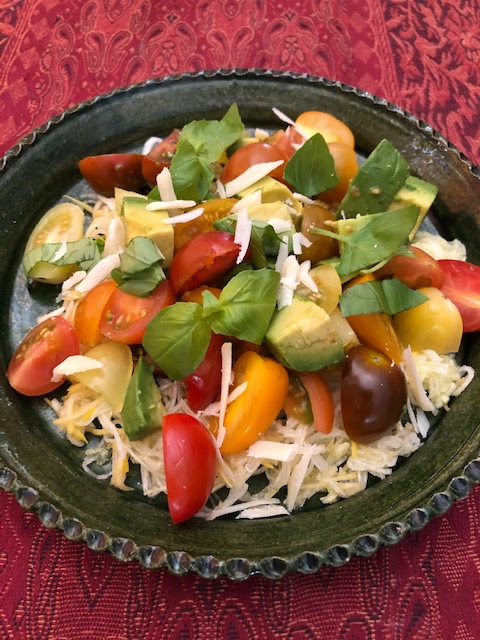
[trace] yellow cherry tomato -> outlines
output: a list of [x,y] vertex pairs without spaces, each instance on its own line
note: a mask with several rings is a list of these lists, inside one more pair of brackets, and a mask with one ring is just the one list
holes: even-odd
[[247,386],[244,392],[228,406],[224,421],[226,432],[221,448],[222,454],[232,454],[245,450],[259,438],[271,425],[283,407],[287,395],[289,382],[287,370],[272,358],[267,358],[248,350],[237,361],[233,368],[235,388],[247,381]]
[[440,290],[433,287],[425,287],[418,290],[430,299],[415,307],[396,315],[394,321],[395,330],[401,342],[406,346],[410,345],[413,351],[421,351],[427,349],[433,350],[440,354],[451,353],[456,353],[459,348],[462,336],[463,328],[462,318],[457,308]]
[[295,122],[301,129],[301,134],[310,134],[311,137],[316,133],[320,133],[328,144],[334,142],[343,142],[352,148],[354,147],[355,143],[353,134],[349,127],[337,118],[329,113],[317,111],[307,111],[299,115]]

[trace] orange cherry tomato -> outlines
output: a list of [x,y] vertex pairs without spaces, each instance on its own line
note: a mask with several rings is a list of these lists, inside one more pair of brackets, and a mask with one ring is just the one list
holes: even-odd
[[278,179],[282,178],[286,162],[289,158],[279,148],[267,143],[258,142],[243,146],[236,150],[228,160],[224,168],[220,177],[221,182],[224,184],[236,178],[250,167],[263,162],[272,162],[282,160],[284,163],[269,173],[271,177]]
[[244,450],[256,441],[271,425],[283,407],[288,390],[288,373],[284,367],[271,358],[266,358],[248,350],[239,358],[233,368],[235,388],[247,381],[247,386],[244,392],[228,406],[225,417],[224,424],[226,432],[221,448],[222,454],[233,454]]
[[354,178],[358,171],[358,161],[354,148],[342,141],[328,143],[328,147],[334,161],[335,168],[339,181],[334,187],[318,195],[321,200],[332,205],[337,205],[341,202],[347,191],[350,181]]
[[103,311],[110,297],[117,286],[114,280],[107,280],[102,282],[92,289],[83,297],[79,303],[75,313],[74,324],[78,339],[85,347],[90,348],[100,343],[102,339],[102,335],[100,329],[100,323]]
[[106,197],[112,197],[114,194],[114,188],[117,187],[130,191],[139,191],[144,183],[144,179],[142,175],[142,165],[143,155],[135,153],[127,153],[123,154],[109,154],[86,157],[77,164],[84,178],[97,193]]
[[291,129],[290,127],[285,130],[278,130],[271,136],[265,141],[275,147],[289,159],[294,155],[296,149],[292,141]]
[[326,112],[314,111],[307,111],[299,115],[295,122],[299,127],[312,135],[318,132],[323,136],[327,144],[334,142],[342,142],[354,149],[355,143],[353,134],[349,127],[336,117]]
[[208,291],[214,295],[218,299],[220,296],[222,290],[218,288],[204,285],[190,291],[186,291],[181,297],[181,301],[186,302],[194,302],[203,305],[203,292]]
[[209,231],[214,231],[213,222],[214,222],[229,215],[232,207],[237,201],[234,197],[227,199],[212,199],[202,203],[203,212],[202,215],[195,219],[185,223],[174,225],[174,249],[175,253],[187,242],[191,239]]
[[323,375],[319,372],[296,372],[308,394],[313,415],[313,423],[316,430],[322,433],[326,434],[330,433],[333,427],[335,410],[333,397],[329,387]]

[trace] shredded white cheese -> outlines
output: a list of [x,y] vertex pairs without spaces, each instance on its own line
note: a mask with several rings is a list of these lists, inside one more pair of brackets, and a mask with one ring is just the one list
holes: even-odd
[[289,117],[284,113],[275,107],[271,109],[275,115],[282,121],[294,127],[294,128],[305,140],[311,137],[313,133],[297,124]]
[[219,422],[216,442],[219,449],[223,442],[226,433],[224,425],[224,421],[228,399],[228,395],[232,372],[232,342],[227,342],[222,345],[221,351],[222,359],[222,371],[221,384],[220,401]]
[[196,202],[193,200],[172,200],[170,201],[156,201],[148,203],[145,207],[148,211],[171,210],[182,209],[192,207],[196,205]]
[[272,226],[276,234],[281,234],[290,231],[292,228],[292,222],[281,218],[272,217],[268,219],[268,224]]
[[315,202],[314,200],[297,192],[294,192],[293,195],[298,201],[304,204],[314,204]]
[[217,189],[217,193],[219,197],[219,198],[224,199],[226,198],[226,194],[224,186],[220,180],[221,179],[217,179],[216,181]]
[[232,206],[231,213],[236,213],[242,209],[247,209],[253,206],[261,204],[261,190],[259,189],[244,197],[240,199]]
[[283,236],[280,244],[276,262],[275,269],[277,272],[281,273],[284,264],[288,256],[288,236]]
[[50,261],[54,262],[58,260],[64,256],[66,254],[67,250],[67,242],[64,240],[61,244],[59,248]]
[[87,271],[80,270],[73,273],[68,279],[63,282],[61,290],[62,294],[66,293],[66,292],[72,288],[86,277]]
[[299,275],[299,282],[300,282],[313,292],[318,293],[319,289],[318,286],[309,274],[309,272],[311,267],[311,263],[308,259],[300,264]]
[[198,218],[202,215],[204,211],[204,207],[199,207],[182,214],[176,215],[172,217],[161,220],[163,224],[168,224],[172,225],[182,223],[186,223]]
[[98,369],[103,367],[103,363],[98,360],[81,355],[74,355],[68,357],[54,368],[51,380],[53,382],[59,382],[63,377],[82,372]]
[[266,162],[257,164],[250,167],[236,178],[225,184],[226,197],[231,197],[254,184],[267,175],[276,168],[284,164],[284,160],[281,160],[273,162]]
[[122,252],[125,246],[126,240],[126,230],[123,222],[119,217],[115,217],[110,221],[104,247],[103,256],[104,257]]
[[235,264],[240,264],[244,258],[248,250],[251,234],[252,226],[252,222],[249,217],[246,209],[240,209],[237,214],[237,219],[234,238],[234,243],[240,245],[240,250]]
[[262,129],[258,128],[255,129],[254,137],[258,140],[262,142],[266,140],[270,137],[270,134],[266,131]]
[[75,290],[82,293],[85,293],[89,291],[98,284],[110,276],[112,269],[120,267],[120,258],[118,254],[114,254],[101,259],[90,271],[82,281],[76,286]]
[[148,155],[152,150],[155,146],[163,141],[162,138],[161,138],[153,136],[149,138],[145,141],[145,142],[142,149],[142,155]]
[[157,175],[156,180],[157,186],[159,191],[160,197],[162,201],[176,201],[177,197],[175,192],[171,175],[170,171],[168,167],[164,167],[161,172]]
[[292,458],[296,450],[295,444],[289,444],[278,442],[274,442],[266,440],[258,440],[250,446],[247,452],[248,456],[261,459],[267,459],[286,462]]

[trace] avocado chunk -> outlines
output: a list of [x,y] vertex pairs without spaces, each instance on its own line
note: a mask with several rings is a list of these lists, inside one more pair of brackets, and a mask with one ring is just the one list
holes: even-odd
[[291,305],[283,308],[276,313],[266,334],[266,343],[278,361],[288,368],[298,371],[315,371],[340,362],[345,358],[342,343],[329,316],[324,309],[318,306],[312,301],[295,296]]
[[259,220],[264,222],[268,222],[272,218],[282,219],[290,223],[293,229],[293,224],[291,216],[287,206],[284,203],[277,201],[278,202],[264,203],[247,208],[248,217],[253,220]]
[[406,180],[404,184],[395,195],[388,209],[399,209],[413,204],[419,207],[420,211],[416,223],[409,236],[411,241],[416,234],[429,209],[433,203],[437,194],[438,190],[437,186],[413,176],[409,176]]
[[122,411],[122,418],[124,431],[130,440],[137,440],[162,426],[162,419],[166,412],[162,400],[160,392],[156,383],[150,367],[142,355],[137,364],[128,386]]
[[257,138],[246,135],[240,138],[227,149],[226,153],[227,157],[231,157],[237,150],[245,146],[255,143],[260,142]]
[[147,197],[132,191],[125,190],[116,186],[114,190],[115,208],[118,216],[121,216],[123,212],[123,201],[125,197],[131,197],[139,199],[147,200]]
[[122,207],[127,239],[128,244],[134,237],[141,236],[150,238],[161,251],[165,259],[162,266],[168,268],[173,258],[174,246],[174,234],[173,225],[163,223],[164,220],[169,218],[167,211],[147,211],[146,206],[148,200],[141,197],[132,197],[128,196],[123,199],[123,207]]
[[239,192],[238,197],[244,197],[258,190],[261,190],[261,199],[262,203],[286,202],[288,204],[300,214],[302,211],[302,205],[293,195],[289,188],[280,182],[269,176],[266,176],[251,186]]
[[386,210],[389,206],[398,190],[403,186],[409,174],[409,166],[407,162],[388,140],[384,139],[379,143],[359,169],[356,175],[349,184],[347,192],[337,210],[337,219],[343,216],[350,218],[360,215],[378,213]]

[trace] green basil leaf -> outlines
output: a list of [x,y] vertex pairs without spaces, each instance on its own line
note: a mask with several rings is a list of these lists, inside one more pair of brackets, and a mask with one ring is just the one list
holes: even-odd
[[[277,256],[280,245],[280,239],[272,226],[265,221],[257,220],[252,220],[252,226],[250,240],[251,259],[253,266],[257,269],[268,268],[268,263],[267,256]],[[236,217],[230,216],[216,221],[212,224],[216,230],[224,231],[234,234],[236,226]]]
[[276,305],[276,299],[280,278],[280,274],[269,269],[261,269],[256,271],[248,270],[242,271],[232,278],[224,288],[218,301],[208,290],[203,293],[203,316],[214,332],[259,344],[263,341]]
[[383,212],[388,208],[397,192],[404,184],[409,172],[409,166],[407,162],[388,140],[384,140],[379,143],[366,160],[360,167],[358,172],[349,185],[347,192],[337,210],[337,219],[343,215],[348,218],[366,214]]
[[85,238],[80,240],[66,243],[66,251],[60,258],[55,258],[63,243],[46,243],[35,248],[24,256],[22,263],[26,277],[38,262],[45,262],[57,266],[77,265],[82,270],[88,270],[100,260],[100,250],[98,244],[94,238]]
[[165,278],[164,272],[161,265],[157,264],[134,274],[126,279],[120,269],[114,269],[111,273],[112,278],[119,284],[119,289],[125,293],[139,297],[148,297]]
[[133,238],[128,244],[123,254],[120,255],[120,268],[124,275],[133,275],[150,267],[155,264],[162,264],[164,260],[163,254],[150,237],[138,236]]
[[368,224],[341,240],[346,244],[338,266],[338,273],[342,277],[370,267],[387,258],[391,257],[407,239],[417,220],[419,208],[412,205],[403,209],[387,211],[377,216]]
[[199,156],[190,142],[185,138],[180,138],[176,151],[171,164],[170,170],[175,192],[178,199],[189,199],[197,201],[203,200],[208,191],[214,175],[207,161]]
[[338,183],[339,179],[335,171],[334,160],[322,135],[317,133],[305,142],[294,154],[285,166],[284,175],[285,180],[295,187],[295,190],[306,196],[310,197],[326,190],[334,186]]
[[148,324],[142,344],[146,352],[171,380],[181,380],[193,373],[204,358],[210,341],[211,331],[207,323],[202,317],[202,306],[196,303],[178,302],[160,310],[153,320]]
[[429,298],[419,291],[410,288],[398,279],[389,279],[387,280],[366,282],[354,285],[347,289],[340,297],[339,304],[343,317],[374,313],[385,313],[389,315],[393,315],[419,305]]
[[193,121],[183,127],[180,140],[187,140],[193,147],[196,153],[208,163],[216,162],[225,150],[240,138],[241,138],[244,131],[244,126],[239,114],[237,105],[233,104],[221,120],[203,120]]

